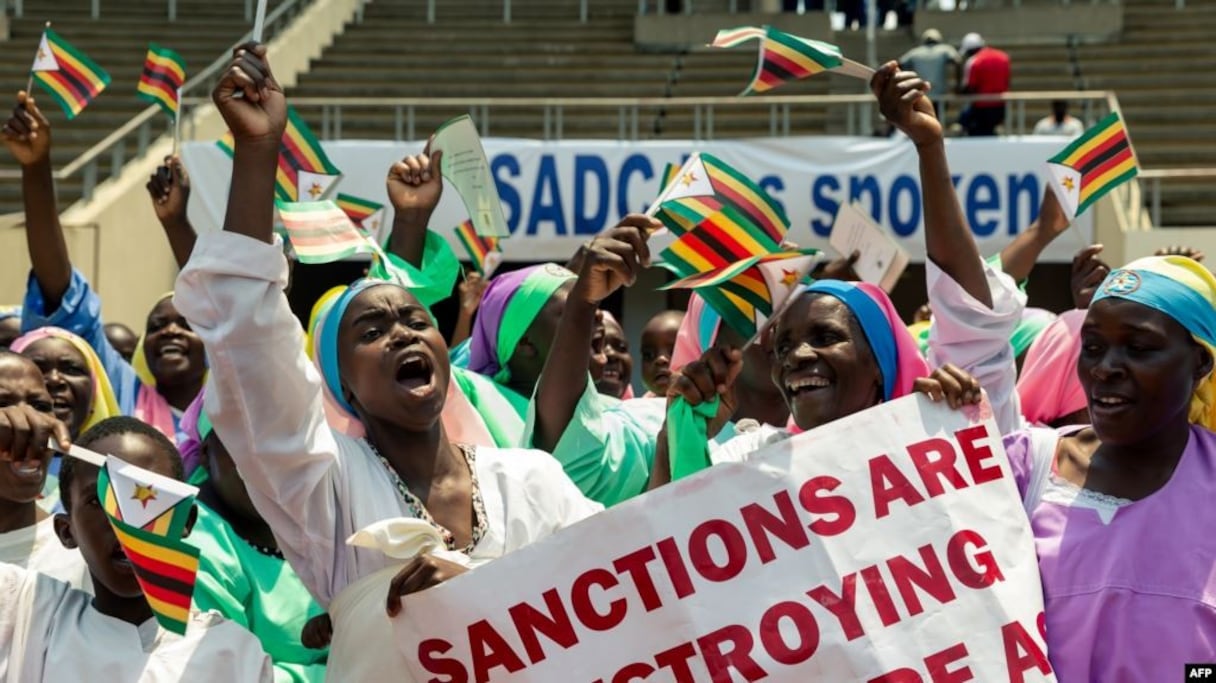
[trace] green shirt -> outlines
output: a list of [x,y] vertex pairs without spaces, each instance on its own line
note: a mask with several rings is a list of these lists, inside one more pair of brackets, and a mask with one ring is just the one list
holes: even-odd
[[187,540],[201,550],[200,565],[193,599],[200,610],[214,610],[251,631],[258,639],[273,662],[276,683],[323,682],[327,651],[306,648],[301,641],[301,630],[310,618],[323,612],[285,560],[261,553],[239,536],[219,514],[199,501],[197,522]]

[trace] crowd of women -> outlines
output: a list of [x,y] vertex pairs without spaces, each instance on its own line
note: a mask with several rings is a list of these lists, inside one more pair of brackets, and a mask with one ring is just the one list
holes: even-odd
[[[1216,482],[1216,279],[1191,253],[1144,257],[1112,271],[1090,247],[1073,262],[1076,309],[1058,316],[1028,308],[1021,288],[1041,250],[1068,225],[1048,191],[1038,219],[1000,254],[983,259],[959,208],[926,82],[891,63],[870,84],[883,116],[906,135],[920,162],[930,316],[906,326],[883,289],[851,279],[847,260],[828,263],[755,344],[749,344],[696,295],[685,312],[664,311],[646,324],[636,359],[618,322],[599,305],[650,265],[651,218],[633,214],[585,245],[565,265],[546,264],[460,284],[461,317],[450,348],[428,308],[453,293],[458,266],[443,240],[426,228],[442,188],[436,157],[409,155],[388,172],[388,193],[396,213],[386,250],[408,287],[375,276],[326,292],[303,327],[287,304],[292,269],[273,227],[275,172],[287,106],[261,45],[239,47],[212,97],[236,141],[224,230],[196,237],[184,215],[189,186],[179,161],[170,158],[147,187],[182,270],[175,290],[158,299],[134,345],[103,319],[100,298],[70,260],[56,210],[49,124],[25,92],[2,131],[5,145],[21,166],[31,273],[23,305],[1,315],[0,392],[0,663],[0,681],[400,680],[404,669],[388,620],[400,617],[402,595],[423,591],[707,465],[746,459],[761,447],[916,391],[955,407],[987,399],[994,409],[1035,539],[1045,600],[1047,650],[1059,681],[1174,681],[1185,663],[1216,659],[1216,514],[1207,502]],[[160,628],[97,499],[97,467],[52,454],[47,441],[81,444],[200,488],[188,541],[202,550],[194,613],[183,637]],[[635,359],[648,390],[635,399],[629,385]]]

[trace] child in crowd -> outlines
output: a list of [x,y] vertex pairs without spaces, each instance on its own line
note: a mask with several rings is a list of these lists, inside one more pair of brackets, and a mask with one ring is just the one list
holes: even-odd
[[[192,612],[184,637],[163,629],[156,620],[136,577],[134,566],[119,543],[98,497],[98,467],[69,457],[62,466],[60,481],[65,512],[54,517],[57,534],[65,547],[80,550],[92,578],[95,597],[44,574],[0,563],[0,650],[0,683],[83,681],[157,682],[273,681],[270,664],[259,643],[248,631],[212,612]],[[79,437],[77,445],[117,457],[128,463],[171,478],[182,478],[182,462],[173,444],[161,432],[133,418],[117,417],[103,421]],[[50,457],[45,447],[51,437],[62,450],[68,447],[67,429],[49,414],[32,413],[26,406],[0,409],[0,450],[5,466],[15,468]]]
[[650,319],[642,330],[641,339],[641,375],[649,396],[666,396],[673,369],[671,365],[677,336],[684,317],[684,311],[666,310],[657,314]]

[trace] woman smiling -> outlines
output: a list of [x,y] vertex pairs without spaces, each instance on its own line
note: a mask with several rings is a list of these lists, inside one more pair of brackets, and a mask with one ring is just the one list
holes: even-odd
[[1091,426],[1018,432],[1006,438],[1006,448],[1031,520],[1043,583],[1049,655],[1060,681],[1100,681],[1112,683],[1172,680],[1187,662],[1207,661],[1216,650],[1216,534],[1216,512],[1209,502],[1216,482],[1216,423],[1216,279],[1201,264],[1182,256],[1143,258],[1111,273],[1098,289],[1081,328],[1081,349],[1075,370],[1088,402]]

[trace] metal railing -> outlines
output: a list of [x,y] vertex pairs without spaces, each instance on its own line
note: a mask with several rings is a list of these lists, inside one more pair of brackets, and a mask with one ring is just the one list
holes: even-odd
[[[54,173],[54,177],[58,182],[80,175],[83,199],[90,200],[98,184],[118,175],[127,161],[144,156],[155,138],[154,127],[166,125],[160,115],[162,111],[158,105],[150,105],[121,126]],[[231,60],[231,52],[237,46],[252,39],[251,29],[214,61],[183,84],[183,102],[190,102],[186,94],[200,89],[207,91],[213,88],[223,70]],[[288,0],[266,15],[263,38],[268,41],[283,30],[313,0]],[[0,169],[0,179],[12,179],[22,177],[19,169]],[[181,113],[185,125],[190,117],[184,105]],[[134,154],[129,154],[128,145],[134,145]]]
[[[614,131],[618,140],[637,141],[641,139],[641,111],[662,109],[666,112],[692,112],[693,140],[715,140],[715,115],[723,110],[768,109],[768,127],[755,129],[755,136],[783,137],[790,135],[799,107],[843,107],[846,111],[839,134],[871,136],[877,111],[874,96],[867,94],[837,95],[740,97],[646,98],[327,98],[290,97],[291,104],[305,114],[324,140],[338,140],[344,137],[343,120],[353,110],[380,112],[391,125],[395,141],[414,141],[430,132],[418,130],[419,112],[439,112],[446,116],[468,112],[473,118],[482,136],[492,135],[496,115],[514,110],[540,110],[540,139],[559,140],[563,138],[565,121],[570,111],[608,113],[615,119],[615,125],[603,132]],[[938,99],[939,117],[946,122],[954,109],[976,101],[1005,101],[1007,105],[1006,133],[1017,135],[1028,133],[1035,123],[1027,120],[1027,103],[1046,103],[1057,99],[1079,102],[1086,120],[1095,120],[1118,106],[1114,93],[1105,91],[1035,91],[976,96],[944,95]],[[184,98],[184,105],[203,104],[207,98]]]
[[1155,227],[1162,227],[1162,182],[1185,180],[1197,180],[1216,179],[1216,168],[1175,168],[1173,169],[1153,169],[1141,170],[1138,175],[1142,184],[1147,184],[1149,197],[1148,202],[1151,225]]
[[[0,14],[7,13],[11,4],[14,18],[24,18],[24,0],[0,0]],[[177,20],[177,0],[165,0],[166,10],[166,17],[172,22]],[[91,0],[90,13],[92,19],[100,19],[102,15],[102,5],[101,0]],[[244,5],[245,20],[252,22],[255,8],[256,0],[245,0]]]

